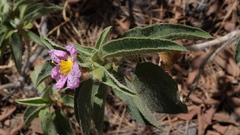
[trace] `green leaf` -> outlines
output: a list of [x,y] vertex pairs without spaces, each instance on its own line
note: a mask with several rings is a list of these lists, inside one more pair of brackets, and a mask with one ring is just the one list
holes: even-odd
[[106,42],[108,34],[112,27],[113,26],[108,26],[110,27],[105,28],[101,33],[95,45],[96,50],[97,49],[101,48],[102,45]]
[[102,81],[102,77],[103,79],[105,72],[104,74],[104,70],[101,69],[103,68],[97,68],[92,71],[91,72],[91,73],[93,80],[100,81]]
[[94,52],[98,51],[94,48],[92,47],[83,46],[76,43],[71,42],[71,44],[75,44],[74,45],[78,51],[80,53],[88,56],[92,56],[94,53]]
[[51,75],[51,72],[54,66],[55,66],[52,62],[51,60],[47,60],[44,64],[41,71],[38,76],[36,82],[36,84],[37,86],[42,83],[45,79]]
[[[98,76],[103,78],[99,79],[99,81],[113,88],[114,89],[118,90],[122,92],[131,96],[136,96],[137,94],[133,91],[120,83],[116,78],[103,67],[102,66],[98,66],[99,68],[97,69],[99,70],[97,71],[101,73],[99,74],[102,76]],[[101,75],[103,71],[104,75],[104,76]],[[101,72],[99,71],[100,70],[101,70]]]
[[42,69],[43,65],[39,65],[34,67],[34,71],[32,72],[30,76],[33,84],[36,89],[40,92],[44,92],[43,91],[46,87],[46,86],[45,82],[40,83],[37,87],[37,78],[39,74]]
[[81,129],[84,134],[88,135],[90,133],[91,119],[91,109],[92,111],[91,102],[91,97],[93,82],[91,79],[88,79],[88,80],[82,83],[79,88],[77,88],[75,92],[74,103],[74,107],[76,118],[79,123]]
[[197,28],[184,25],[172,24],[167,24],[164,23],[160,24],[156,24],[146,27],[143,28],[139,27],[134,28],[126,32],[123,36],[124,37],[140,37],[159,38],[172,40],[185,39],[195,39],[208,38],[212,38],[212,36],[206,32],[202,30]]
[[[96,94],[97,94],[101,83],[97,81],[95,81],[93,82],[92,93],[92,99],[93,99]],[[93,106],[94,100],[92,100],[92,106]]]
[[19,73],[21,73],[22,59],[22,40],[20,36],[19,37],[18,33],[13,33],[10,38],[10,46],[13,58],[16,66]]
[[73,129],[69,119],[68,120],[68,116],[65,115],[62,109],[57,109],[53,114],[52,116],[53,122],[54,123],[58,134],[61,135],[75,135],[75,133]]
[[103,58],[108,57],[120,57],[135,56],[144,54],[157,52],[174,51],[186,51],[188,50],[184,47],[174,42],[168,40],[162,39],[142,38],[134,38],[130,37],[128,38],[124,38],[116,40],[113,40],[103,45],[101,50],[102,56]]
[[50,104],[50,102],[48,102],[43,99],[41,98],[43,97],[33,97],[35,98],[21,99],[15,100],[17,103],[26,105],[35,106],[44,106],[48,104]]
[[107,89],[106,85],[105,85],[101,83],[97,94],[93,96],[94,102],[93,113],[92,118],[93,116],[93,121],[95,125],[95,127],[97,130],[99,134],[101,134],[103,125],[105,104],[107,93]]
[[74,97],[70,95],[65,95],[64,97],[60,99],[60,102],[63,104],[74,108]]
[[[20,13],[19,14],[19,19],[22,20],[24,16],[24,14],[28,6],[27,4],[25,4],[18,6],[18,8]],[[14,8],[14,10],[15,10],[15,9]]]
[[5,39],[11,38],[11,37],[15,32],[16,34],[15,30],[11,30],[9,31],[8,31],[5,37]]
[[184,104],[180,101],[178,92],[177,83],[173,80],[171,76],[170,76],[160,67],[151,63],[146,62],[146,63],[137,64],[135,71],[135,77],[133,83],[134,86],[137,92],[150,109],[150,110],[161,113],[168,113],[172,114],[181,113],[185,113],[187,112],[187,108],[185,104]]
[[40,39],[43,44],[50,50],[55,49],[65,51],[67,50],[63,47],[55,43],[50,39],[46,38],[48,37],[40,36]]
[[7,34],[5,31],[1,32],[0,30],[0,48],[3,44],[1,43],[3,43]]
[[[138,121],[147,125],[150,125],[155,127],[162,131],[163,131],[163,129],[157,120],[153,115],[149,109],[143,101],[139,96],[137,97],[133,97],[120,92],[114,89],[113,90],[113,91],[116,95],[117,96],[126,103],[127,103],[127,110],[130,115]],[[133,85],[128,79],[124,78],[122,74],[118,72],[113,74],[122,82],[120,83],[122,83],[130,88],[134,90],[135,89]]]
[[6,19],[11,8],[10,1],[6,0],[1,0],[0,3],[0,25],[2,21],[3,22],[5,21],[5,17]]
[[239,40],[238,40],[234,54],[234,57],[236,62],[239,67],[240,65],[240,37]]
[[43,107],[35,106],[30,106],[25,110],[24,115],[24,121],[25,125],[24,123],[24,128],[27,128],[35,117],[37,117],[39,113]]
[[51,97],[52,93],[53,93],[52,90],[52,86],[51,85],[47,87],[46,87],[43,92],[41,97],[45,102],[50,103],[53,101]]
[[28,4],[26,5],[31,4],[35,2],[39,1],[41,0],[14,0],[13,5],[14,3],[14,8],[16,8],[20,5],[23,5]]
[[55,126],[52,119],[52,115],[49,107],[44,108],[46,109],[42,109],[39,113],[39,117],[41,121],[41,125],[43,132],[44,135],[56,135],[57,133]]
[[62,7],[52,4],[48,3],[40,3],[36,4],[32,6],[26,10],[24,16],[24,20],[28,21],[32,21],[36,19],[41,17],[42,16],[49,14],[62,9]]
[[35,42],[39,45],[43,47],[46,47],[42,42],[40,39],[40,37],[33,33],[34,32],[29,31],[27,32],[26,32],[29,37]]

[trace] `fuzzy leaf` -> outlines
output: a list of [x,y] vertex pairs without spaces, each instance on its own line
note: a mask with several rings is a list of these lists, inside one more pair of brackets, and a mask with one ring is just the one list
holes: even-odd
[[61,135],[75,135],[75,133],[73,129],[69,119],[68,118],[64,113],[62,109],[57,109],[53,114],[52,116],[53,122],[54,123],[58,134]]
[[35,42],[39,45],[43,47],[46,47],[42,42],[40,39],[40,37],[33,33],[34,32],[29,31],[27,32],[26,32],[29,37]]
[[47,60],[44,64],[41,71],[38,76],[37,78],[36,85],[38,86],[42,82],[48,77],[51,75],[51,72],[54,66],[56,66],[50,61],[52,60]]
[[133,91],[120,83],[116,78],[103,67],[101,66],[99,66],[98,70],[102,70],[103,74],[104,73],[102,77],[99,81],[113,88],[114,89],[118,90],[122,92],[131,96],[136,96],[137,94]]
[[71,44],[75,44],[74,45],[78,51],[79,52],[88,56],[92,56],[94,53],[94,52],[98,51],[94,48],[80,45],[76,43],[72,43],[71,41]]
[[55,49],[65,51],[67,50],[63,47],[55,43],[50,39],[46,38],[48,37],[41,36],[40,39],[43,44],[50,50]]
[[36,66],[35,65],[34,70],[31,74],[30,76],[33,84],[36,89],[40,92],[42,92],[46,87],[46,86],[45,82],[40,83],[37,87],[37,83],[36,85],[37,78],[39,74],[42,69],[43,65],[38,65],[40,66]]
[[139,27],[134,28],[126,32],[123,36],[124,37],[141,37],[158,38],[171,40],[186,39],[197,39],[208,38],[212,38],[212,36],[206,32],[202,30],[197,28],[184,25],[161,23],[163,24],[156,24],[149,26],[143,28]]
[[100,35],[95,45],[96,50],[97,49],[101,48],[102,45],[106,42],[108,34],[112,27],[113,26],[108,26],[110,27],[105,28]]
[[51,103],[52,102],[52,98],[51,97],[53,93],[51,84],[50,86],[47,86],[44,90],[41,96],[42,99],[48,103]]
[[174,42],[167,40],[163,39],[143,38],[136,38],[129,37],[120,39],[116,40],[113,40],[103,45],[101,50],[102,56],[103,58],[108,57],[120,57],[135,56],[144,54],[157,52],[174,51],[186,51],[188,50],[184,47]]
[[39,117],[41,121],[41,127],[43,131],[44,135],[56,135],[57,133],[55,126],[52,119],[52,115],[49,107],[44,108],[46,109],[42,109],[39,113]]
[[18,33],[13,33],[10,38],[10,46],[13,58],[16,66],[19,73],[21,73],[22,59],[22,40],[20,36],[19,37]]
[[74,100],[74,107],[76,118],[79,124],[81,129],[84,134],[88,135],[90,131],[91,119],[91,109],[92,111],[91,102],[91,97],[93,82],[91,79],[88,79],[88,80],[82,83],[79,88],[76,88]]
[[64,97],[60,99],[60,102],[65,105],[72,107],[74,107],[74,97],[70,95],[65,95]]
[[[162,131],[163,131],[163,129],[157,120],[153,115],[150,110],[139,96],[135,97],[132,97],[123,93],[120,92],[114,89],[113,88],[113,92],[122,100],[126,103],[127,103],[127,110],[130,115],[138,121],[147,125],[150,125],[155,127]],[[120,82],[132,89],[135,90],[134,86],[133,85],[128,79],[124,78],[122,74],[118,72],[115,72],[114,75],[118,78]]]
[[185,113],[187,112],[187,108],[185,104],[184,104],[180,101],[178,92],[177,83],[173,80],[171,76],[170,76],[160,67],[151,63],[146,62],[146,63],[137,64],[135,71],[135,77],[133,83],[134,86],[137,92],[143,100],[146,103],[150,110],[160,113],[168,113],[172,114],[181,113]]
[[100,135],[102,133],[102,129],[103,125],[105,104],[107,93],[107,89],[106,85],[105,85],[101,83],[99,87],[98,92],[97,94],[93,96],[94,101],[93,112],[93,116],[92,114],[94,125],[95,123],[95,127]]
[[31,4],[35,2],[39,1],[41,0],[14,0],[13,5],[14,3],[14,8],[16,8],[20,5],[23,5],[28,4],[26,5]]
[[43,107],[39,106],[30,106],[25,110],[24,115],[24,121],[25,125],[24,123],[24,128],[27,128],[35,117],[37,117],[39,113]]
[[15,100],[17,103],[26,105],[35,106],[44,106],[50,103],[51,102],[46,101],[43,99],[41,98],[43,97],[33,97],[35,98],[21,99]]
[[234,57],[236,62],[239,67],[240,65],[240,38],[237,43],[236,48],[234,53]]
[[60,7],[60,6],[48,3],[40,3],[36,4],[27,9],[24,14],[24,20],[28,21],[32,21],[36,19],[41,17],[42,16],[49,14],[62,9],[62,7]]

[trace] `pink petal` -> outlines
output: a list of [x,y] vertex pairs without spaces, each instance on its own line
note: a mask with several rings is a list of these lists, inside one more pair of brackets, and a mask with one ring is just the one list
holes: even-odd
[[52,70],[51,75],[52,79],[53,78],[57,81],[61,78],[60,75],[61,75],[60,70],[60,65],[55,66]]
[[58,82],[55,84],[55,88],[58,89],[63,88],[66,83],[66,82],[68,78],[69,77],[62,75],[60,75],[60,79],[56,81]]
[[69,76],[68,74],[67,87],[73,89],[73,88],[77,88],[78,87],[80,83],[80,79],[79,79],[81,75],[81,70],[80,72],[79,66],[75,61],[74,63],[71,70]]
[[60,63],[60,60],[67,60],[68,56],[69,55],[65,52],[60,50],[56,50],[55,49],[48,51],[48,52],[51,57],[52,61],[57,62],[55,63]]
[[67,46],[66,47],[67,51],[69,51],[72,58],[73,63],[75,60],[74,60],[77,55],[77,52],[76,47],[72,44]]

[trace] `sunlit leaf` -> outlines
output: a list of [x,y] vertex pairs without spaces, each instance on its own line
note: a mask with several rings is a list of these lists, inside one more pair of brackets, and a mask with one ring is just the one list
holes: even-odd
[[15,100],[17,103],[26,105],[35,106],[44,106],[48,104],[49,104],[51,103],[46,101],[40,97],[34,97],[34,98],[20,99]]
[[37,4],[36,4],[32,6],[26,10],[24,16],[24,20],[28,21],[32,21],[38,18],[47,14],[52,13],[54,12],[62,9],[62,7],[60,7],[60,6],[49,3],[39,3]]
[[111,41],[103,45],[101,50],[102,56],[103,58],[108,57],[119,57],[136,56],[144,54],[157,52],[174,51],[187,51],[186,48],[174,42],[167,40],[163,39],[143,38],[144,37],[137,38],[133,37],[135,38],[129,37],[131,38],[125,38],[114,40]]
[[67,50],[63,47],[55,43],[50,39],[46,38],[48,37],[41,36],[40,39],[43,44],[50,50],[54,49],[66,51]]
[[212,36],[206,32],[202,30],[197,28],[184,25],[172,24],[160,23],[162,24],[156,24],[148,26],[143,28],[139,27],[134,28],[126,32],[123,36],[124,37],[142,37],[157,38],[173,40],[184,39],[195,39],[208,38],[212,38]]
[[98,51],[94,48],[80,45],[76,43],[72,43],[71,41],[71,44],[75,44],[74,45],[78,51],[79,52],[88,56],[92,56],[94,52]]
[[41,0],[14,0],[13,5],[14,3],[14,8],[16,8],[20,5],[31,4],[35,2],[39,1]]
[[34,32],[29,31],[27,32],[26,32],[29,37],[35,42],[39,45],[45,47],[46,47],[42,42],[40,39],[40,37],[33,33]]
[[106,42],[108,34],[112,27],[113,26],[108,26],[110,27],[105,28],[101,33],[95,45],[96,50],[97,49],[101,48],[102,45]]

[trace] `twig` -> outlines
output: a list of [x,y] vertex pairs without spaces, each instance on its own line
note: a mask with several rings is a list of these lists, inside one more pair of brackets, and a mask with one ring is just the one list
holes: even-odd
[[187,49],[191,51],[200,51],[206,48],[211,47],[222,44],[223,43],[227,41],[236,37],[238,39],[240,36],[240,30],[235,30],[237,31],[234,31],[222,37],[206,42],[202,43],[189,46],[186,46]]
[[[31,40],[27,39],[25,41],[27,45],[25,46],[27,46],[27,50],[26,55],[28,55],[24,64],[22,68],[21,75],[16,83],[10,83],[3,85],[0,86],[0,90],[5,89],[12,89],[8,95],[1,100],[5,100],[7,99],[11,96],[16,92],[17,88],[19,88],[23,86],[23,83],[26,78],[24,76],[29,70],[29,68],[40,54],[41,54],[44,49],[43,47],[39,46],[36,50],[34,54],[30,57],[29,55],[30,49],[30,41]],[[43,36],[44,35],[46,35],[47,31],[46,27],[47,25],[46,19],[48,18],[42,18],[43,24],[42,22],[41,28]]]
[[7,83],[9,84],[0,85],[0,90],[11,88],[15,87],[15,84],[13,83]]
[[21,87],[24,80],[24,77],[23,76],[19,77],[19,78],[16,84],[12,83],[7,84],[0,86],[3,88],[0,88],[0,90],[6,88],[13,88],[13,89],[6,97],[2,98],[2,100],[6,100],[7,99],[11,96],[13,95],[11,94],[14,94],[17,89],[17,88]]
[[213,60],[213,59],[217,54],[223,50],[229,45],[234,44],[232,43],[236,42],[239,37],[236,35],[235,35],[215,51],[209,53],[207,57],[205,59],[201,64],[199,68],[199,70],[198,74],[194,80],[191,86],[190,87],[190,91],[187,96],[186,98],[186,102],[187,101],[189,97],[193,90],[195,90],[198,84],[198,80],[199,80],[202,73],[205,65]]

